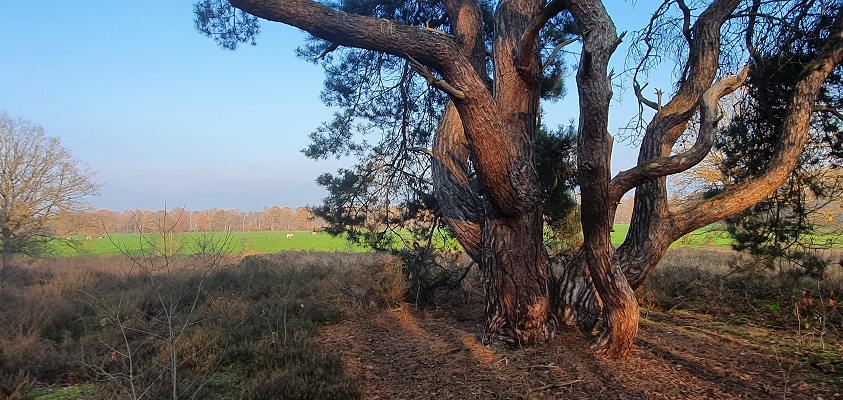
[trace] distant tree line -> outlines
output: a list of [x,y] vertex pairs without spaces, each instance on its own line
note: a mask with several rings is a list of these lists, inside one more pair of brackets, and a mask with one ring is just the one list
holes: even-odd
[[164,225],[176,233],[200,232],[301,231],[318,231],[324,229],[325,221],[315,216],[310,209],[303,207],[297,208],[273,206],[259,211],[244,211],[229,209],[186,210],[182,208],[175,208],[171,210],[128,210],[120,212],[104,209],[62,213],[52,222],[50,227],[55,236],[90,235],[150,233],[159,232]]

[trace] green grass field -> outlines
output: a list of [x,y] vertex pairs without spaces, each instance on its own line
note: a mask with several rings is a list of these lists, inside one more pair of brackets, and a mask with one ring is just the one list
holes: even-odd
[[[697,230],[684,236],[675,242],[671,247],[676,248],[730,248],[732,241],[724,230],[718,230],[714,224]],[[625,238],[629,229],[629,224],[614,224],[614,231],[611,235],[612,241],[615,246],[619,246]]]
[[[308,230],[299,232],[247,232],[217,233],[189,233],[174,235],[170,249],[175,249],[179,247],[175,242],[180,243],[180,254],[197,254],[201,243],[215,243],[224,254],[256,254],[277,253],[287,251],[352,252],[360,252],[366,250],[340,237],[336,237],[323,233],[313,236]],[[155,253],[154,247],[163,248],[163,242],[158,235],[117,234],[88,240],[83,236],[74,236],[72,242],[58,240],[54,245],[55,256],[64,257],[95,256],[111,256],[120,255],[125,252],[131,254],[142,254],[151,250]],[[288,239],[287,234],[294,234],[293,238]]]
[[[308,231],[295,231],[293,232],[234,232],[229,234],[223,233],[189,233],[176,235],[181,245],[181,254],[197,254],[197,243],[206,242],[222,244],[222,254],[263,254],[290,251],[343,252],[363,252],[368,250],[341,237],[335,237],[322,232],[315,236]],[[153,244],[159,248],[163,247],[160,239],[155,235],[146,235],[143,240],[139,235],[127,234],[118,234],[99,239],[88,240],[83,236],[74,236],[72,242],[57,241],[54,246],[54,254],[59,257],[100,256],[110,256],[121,255],[125,252],[132,254],[142,254],[145,248],[147,255]],[[672,248],[713,248],[728,249],[732,242],[725,232],[711,226],[702,228],[683,237],[673,244]],[[629,228],[629,224],[615,224],[612,236],[613,245],[619,246],[626,236]],[[294,234],[293,238],[287,239],[286,234]]]

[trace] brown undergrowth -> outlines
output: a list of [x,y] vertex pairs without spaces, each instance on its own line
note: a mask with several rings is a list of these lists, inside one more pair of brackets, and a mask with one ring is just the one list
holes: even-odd
[[[588,338],[578,332],[562,332],[548,344],[519,351],[481,345],[483,309],[482,287],[474,270],[459,288],[439,294],[424,310],[400,301],[406,287],[398,259],[379,255],[291,253],[244,258],[211,273],[201,287],[195,312],[197,323],[187,326],[177,348],[180,394],[193,398],[540,399],[563,398],[604,399],[677,398],[833,398],[841,395],[839,314],[836,303],[838,271],[821,281],[787,281],[775,276],[742,281],[724,269],[732,253],[672,251],[638,295],[642,305],[642,323],[629,361],[604,361],[589,350]],[[48,260],[13,269],[0,297],[0,398],[38,398],[74,387],[87,398],[161,398],[171,396],[166,367],[167,345],[153,336],[159,312],[142,282],[125,273],[124,259]],[[135,370],[135,387],[146,390],[143,396],[132,395],[126,380],[130,352]],[[173,288],[196,288],[188,273]],[[109,317],[107,305],[123,307],[119,318]]]
[[[308,398],[343,399],[360,397],[357,383],[345,376],[341,362],[335,355],[325,352],[313,341],[319,327],[400,302],[404,289],[400,263],[393,257],[370,254],[337,254],[289,253],[245,258],[233,264],[199,272],[183,265],[190,260],[173,257],[166,266],[177,274],[156,269],[154,279],[127,258],[105,258],[44,260],[12,270],[0,296],[0,398],[38,398],[68,386],[88,386],[86,398],[160,399],[165,398]],[[146,259],[160,266],[162,260]]]
[[[774,325],[752,305],[754,293],[770,292],[782,294],[777,301],[800,301],[818,293],[792,293],[783,289],[786,283],[772,277],[751,283],[756,291],[745,291],[746,283],[730,288],[727,275],[732,252],[685,250],[671,252],[652,280],[637,293],[644,304],[640,329],[631,358],[618,362],[601,359],[590,350],[588,338],[576,331],[562,332],[546,345],[519,351],[481,345],[483,303],[476,274],[464,282],[463,289],[438,298],[436,305],[420,310],[408,304],[320,330],[320,344],[343,358],[347,374],[358,381],[365,399],[638,399],[645,398],[700,399],[776,398],[799,399],[836,398],[843,394],[840,369],[830,367],[841,355],[834,328],[810,333],[818,340],[824,333],[825,347],[815,347],[808,332],[791,323],[833,314],[836,310],[813,308],[800,317],[786,318]],[[831,291],[836,282],[831,279],[821,284],[821,290]],[[825,358],[826,365],[817,364],[816,357]]]

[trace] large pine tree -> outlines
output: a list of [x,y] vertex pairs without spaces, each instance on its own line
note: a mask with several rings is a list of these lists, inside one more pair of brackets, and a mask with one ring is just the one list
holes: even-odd
[[[664,177],[691,168],[708,154],[717,132],[719,99],[741,86],[746,74],[740,72],[748,48],[777,50],[777,42],[768,40],[794,27],[803,31],[816,23],[833,8],[825,1],[771,1],[711,0],[691,7],[682,0],[666,0],[656,10],[650,24],[631,39],[643,48],[639,70],[665,54],[682,56],[675,92],[664,102],[652,102],[639,94],[642,104],[654,107],[655,115],[642,131],[638,166],[610,177],[611,139],[607,130],[613,82],[607,65],[622,39],[600,0],[541,0],[343,1],[329,4],[306,0],[229,0],[236,11],[215,0],[202,0],[197,6],[197,26],[225,44],[253,38],[255,17],[295,26],[326,42],[316,47],[329,58],[334,47],[359,53],[360,64],[349,65],[350,74],[379,77],[364,66],[392,65],[407,78],[396,77],[392,82],[367,82],[342,96],[376,96],[395,86],[399,105],[405,95],[413,107],[438,107],[435,120],[416,120],[404,113],[394,116],[435,127],[423,166],[429,165],[438,210],[464,248],[481,265],[486,293],[485,338],[525,347],[552,337],[558,324],[577,324],[588,333],[602,319],[593,347],[610,357],[627,357],[638,327],[638,304],[632,291],[648,276],[672,242],[691,231],[740,212],[773,192],[785,181],[797,163],[806,142],[810,119],[821,85],[843,57],[843,15],[836,11],[833,24],[823,33],[826,42],[802,71],[788,100],[779,139],[768,165],[744,183],[733,185],[715,197],[677,204],[669,204]],[[540,34],[560,15],[569,15],[582,34],[582,47],[577,68],[577,91],[579,99],[577,166],[584,243],[558,279],[551,276],[542,237],[545,218],[533,144],[540,126],[540,101],[547,70]],[[636,201],[629,234],[621,247],[613,249],[609,237],[615,208],[625,193],[634,189]],[[669,154],[694,115],[700,115],[695,145],[682,154]],[[326,127],[326,146],[351,143],[342,124]],[[447,106],[425,100],[447,95]],[[407,87],[408,78],[426,86]],[[394,109],[369,109],[376,115]],[[402,140],[408,149],[419,143]]]

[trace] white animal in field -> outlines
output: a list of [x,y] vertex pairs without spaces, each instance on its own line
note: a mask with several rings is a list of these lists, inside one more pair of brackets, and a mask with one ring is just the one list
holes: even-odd
[[286,238],[289,239],[290,239],[294,238],[294,234],[290,233],[291,234],[286,234]]
[[86,235],[86,240],[93,240],[93,237],[89,235],[87,237]]
[[317,236],[318,234],[318,232],[314,231],[312,232],[311,233],[312,236]]

